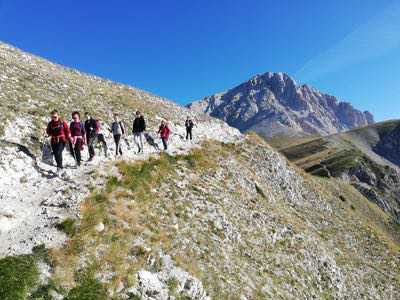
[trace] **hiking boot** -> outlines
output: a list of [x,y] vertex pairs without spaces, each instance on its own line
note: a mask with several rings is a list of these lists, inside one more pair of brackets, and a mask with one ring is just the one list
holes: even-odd
[[88,162],[94,161],[93,160],[94,157],[89,157]]

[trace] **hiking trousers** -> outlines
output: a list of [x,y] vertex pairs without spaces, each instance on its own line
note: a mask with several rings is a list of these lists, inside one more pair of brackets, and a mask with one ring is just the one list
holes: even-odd
[[133,133],[134,139],[134,141],[138,148],[138,152],[143,152],[143,132],[135,132],[137,133]]
[[76,139],[76,141],[74,145],[70,144],[70,148],[71,154],[74,158],[75,159],[78,166],[80,166],[81,162],[81,149],[83,141],[82,139]]
[[51,144],[51,148],[58,168],[62,169],[63,168],[63,164],[62,153],[65,147],[65,143],[60,141],[59,142],[53,143]]
[[121,155],[122,155],[122,151],[120,143],[121,137],[121,135],[119,134],[117,134],[112,137],[114,137],[115,147],[115,154],[117,157],[118,153]]
[[89,136],[87,137],[87,141],[89,156],[90,159],[94,157],[95,155],[94,145],[97,143],[97,134],[95,135]]
[[168,150],[167,149],[168,143],[167,145],[168,139],[166,138],[161,138],[163,144],[164,150]]
[[192,140],[192,128],[186,128],[186,139],[187,141],[190,137],[190,140]]
[[103,134],[97,134],[88,138],[87,144],[88,144],[89,157],[90,159],[94,157],[95,156],[95,152],[94,148],[98,143],[98,142],[102,143],[103,149],[106,157],[108,148]]

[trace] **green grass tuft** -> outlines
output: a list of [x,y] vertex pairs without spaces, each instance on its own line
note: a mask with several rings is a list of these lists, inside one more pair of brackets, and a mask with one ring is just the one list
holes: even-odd
[[0,299],[5,300],[20,300],[26,299],[29,293],[35,286],[39,278],[39,273],[37,267],[37,257],[34,255],[22,255],[18,256],[7,257],[0,260]]
[[66,219],[60,223],[56,224],[56,228],[71,237],[76,233],[77,229],[75,222],[75,220],[70,218],[68,218]]
[[55,291],[61,294],[63,294],[63,290],[62,292],[59,287],[57,287],[55,283],[51,280],[49,280],[49,282],[47,284],[39,286],[31,295],[29,298],[29,300],[51,300],[55,299],[51,296],[51,291]]
[[99,280],[95,279],[92,271],[88,270],[78,276],[77,275],[78,281],[78,286],[70,290],[65,300],[104,300],[108,299],[106,291],[104,287]]

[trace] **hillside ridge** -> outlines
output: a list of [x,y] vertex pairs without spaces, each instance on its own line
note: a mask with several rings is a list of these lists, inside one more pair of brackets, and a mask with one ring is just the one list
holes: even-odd
[[383,210],[391,214],[396,222],[400,224],[400,164],[398,159],[400,147],[397,137],[399,136],[400,120],[391,120],[329,136],[311,139],[291,145],[289,140],[287,145],[281,142],[279,149],[287,158],[311,174],[321,176],[341,178],[349,182],[371,201],[378,204]]

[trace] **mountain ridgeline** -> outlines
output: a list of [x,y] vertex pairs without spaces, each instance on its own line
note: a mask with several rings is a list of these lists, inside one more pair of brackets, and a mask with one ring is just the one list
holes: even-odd
[[187,105],[195,111],[200,111],[225,121],[230,125],[237,128],[243,132],[254,131],[265,137],[284,136],[325,135],[336,133],[374,123],[374,118],[370,112],[362,112],[354,108],[350,103],[338,101],[335,97],[322,93],[307,85],[297,85],[295,81],[286,74],[269,72],[262,75],[258,75],[226,92],[213,95]]

